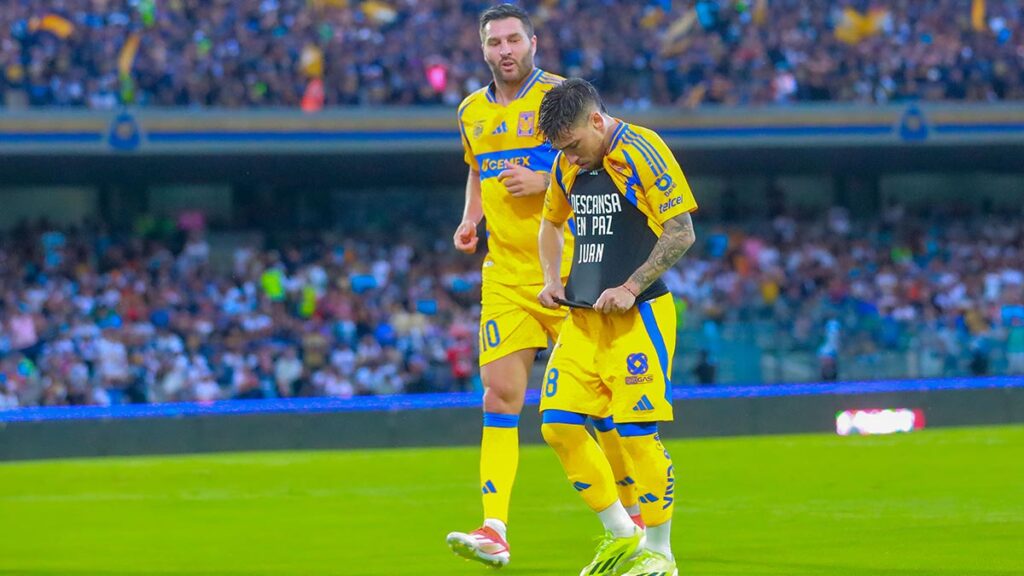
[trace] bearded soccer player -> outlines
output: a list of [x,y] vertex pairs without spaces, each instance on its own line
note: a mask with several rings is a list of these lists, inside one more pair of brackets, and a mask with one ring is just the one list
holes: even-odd
[[[451,532],[446,539],[455,554],[496,567],[505,566],[510,560],[507,532],[510,499],[519,459],[518,423],[530,372],[537,352],[556,338],[566,311],[543,308],[535,299],[544,282],[537,256],[537,235],[555,153],[537,130],[538,109],[542,96],[564,79],[534,67],[537,40],[528,15],[518,6],[503,4],[487,10],[480,16],[480,34],[484,58],[492,72],[493,82],[464,99],[458,110],[458,121],[469,171],[463,220],[454,234],[455,247],[466,254],[476,252],[478,226],[485,216],[488,250],[483,266],[480,354],[481,377],[484,388],[480,475],[484,520],[482,527],[469,533]],[[633,515],[633,522],[642,525],[632,469],[611,418],[592,419],[607,462],[614,471],[622,504]],[[572,246],[571,233],[566,232],[562,241]],[[559,276],[568,272],[568,253]]]
[[[559,457],[570,481],[602,522],[607,533],[581,576],[618,575],[677,575],[670,542],[675,485],[672,460],[659,439],[658,422],[673,420],[669,375],[675,346],[676,316],[673,299],[661,277],[696,241],[690,213],[698,207],[677,161],[657,134],[643,127],[627,124],[608,115],[595,88],[582,79],[570,79],[546,93],[540,108],[540,129],[559,152],[554,167],[538,239],[545,284],[537,299],[551,310],[568,304],[571,310],[550,358],[541,403],[543,436]],[[617,497],[614,477],[599,448],[583,427],[588,416],[605,414],[608,406],[635,470],[646,534],[635,526]],[[572,221],[576,232],[571,271],[567,281],[562,280],[563,226]]]

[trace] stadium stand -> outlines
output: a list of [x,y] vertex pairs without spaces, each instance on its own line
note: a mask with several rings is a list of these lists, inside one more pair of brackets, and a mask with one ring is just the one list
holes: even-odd
[[[148,229],[118,235],[99,226],[71,229],[25,224],[4,235],[0,359],[3,406],[124,403],[310,396],[350,396],[467,389],[475,377],[480,260],[456,255],[445,242],[448,221],[410,223],[399,237],[372,233],[295,235],[278,248],[244,247],[232,250],[229,266],[211,266],[211,248],[201,228],[187,220],[153,222]],[[874,378],[957,376],[1024,372],[1024,229],[1019,220],[989,218],[973,223],[943,223],[944,219],[913,216],[893,205],[880,220],[853,222],[841,208],[815,221],[782,216],[749,224],[723,222],[704,230],[695,254],[665,277],[678,302],[684,332],[676,365],[677,383],[698,381],[691,369],[706,374],[727,349],[751,337],[764,356],[809,357],[811,372],[779,372],[784,380],[816,380],[865,375]]]
[[[453,106],[491,77],[481,58],[474,16],[490,3],[477,1],[241,0],[138,0],[23,0],[0,5],[0,29],[11,32],[2,40],[0,102],[10,108],[52,105],[112,109],[122,104],[197,107],[290,107],[316,110],[324,106],[445,104]],[[1024,100],[1024,7],[1012,0],[983,2],[979,14],[971,0],[930,0],[891,2],[799,0],[580,2],[545,0],[523,2],[535,17],[538,30],[538,65],[551,71],[593,80],[609,103],[623,107],[773,104],[813,101],[873,103],[946,100],[986,102]]]

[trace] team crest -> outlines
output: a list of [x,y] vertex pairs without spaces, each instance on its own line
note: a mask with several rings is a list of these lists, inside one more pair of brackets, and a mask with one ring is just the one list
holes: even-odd
[[472,135],[474,139],[480,138],[483,133],[484,129],[484,122],[481,120],[477,120],[474,125]]
[[536,111],[525,111],[520,113],[519,117],[517,135],[520,137],[534,136],[535,130]]

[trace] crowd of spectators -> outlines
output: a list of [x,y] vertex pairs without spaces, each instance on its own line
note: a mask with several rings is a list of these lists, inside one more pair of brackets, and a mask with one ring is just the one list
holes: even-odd
[[[0,101],[9,106],[75,106],[109,110],[124,103],[152,106],[299,107],[312,92],[318,106],[453,104],[491,79],[481,56],[476,17],[490,2],[469,0],[10,0],[0,5]],[[878,103],[915,100],[1007,101],[1024,99],[1024,4],[1013,0],[987,0],[983,13],[972,13],[973,0],[900,0],[886,3],[866,0],[534,0],[521,3],[533,14],[538,32],[538,65],[555,73],[592,79],[612,105],[642,108],[649,105],[758,104],[816,101]]]
[[[237,245],[225,251],[211,245],[203,231],[184,220],[173,234],[135,231],[122,236],[97,225],[64,230],[43,224],[20,227],[3,235],[0,257],[0,407],[320,396],[341,397],[471,389],[475,385],[480,260],[455,253],[449,244],[450,226],[425,222],[386,234],[325,232],[296,234],[276,249]],[[942,222],[907,217],[895,206],[871,225],[853,222],[841,208],[809,223],[782,216],[758,225],[701,225],[699,246],[665,277],[678,299],[683,328],[701,331],[701,350],[679,350],[682,355],[702,358],[696,372],[702,382],[713,378],[722,333],[756,324],[772,325],[775,346],[812,351],[821,359],[824,378],[836,377],[838,360],[913,348],[925,357],[920,375],[990,374],[989,357],[998,349],[1007,373],[1024,374],[1024,226],[1020,221]]]
[[211,401],[232,398],[377,395],[410,392],[469,390],[475,373],[476,305],[479,300],[479,261],[456,256],[435,233],[426,238],[427,228],[384,241],[373,237],[336,239],[330,234],[315,235],[276,249],[258,250],[240,245],[217,267],[209,241],[199,231],[181,232],[170,238],[117,235],[98,227],[64,230],[30,226],[5,235],[0,252],[0,323],[0,405],[104,404],[126,402]]
[[880,221],[853,222],[843,208],[833,208],[825,218],[803,223],[783,215],[754,229],[724,228],[705,232],[706,248],[702,255],[669,272],[668,284],[701,324],[702,345],[713,361],[727,328],[750,333],[753,326],[761,326],[767,337],[766,351],[787,354],[800,350],[815,353],[820,362],[820,379],[835,380],[840,374],[840,361],[870,362],[882,354],[910,354],[912,366],[903,364],[898,374],[870,373],[871,378],[894,377],[988,375],[994,373],[992,358],[1000,357],[1000,371],[1024,375],[1024,226],[1019,219],[989,217],[973,221],[909,218],[901,206],[895,204]]

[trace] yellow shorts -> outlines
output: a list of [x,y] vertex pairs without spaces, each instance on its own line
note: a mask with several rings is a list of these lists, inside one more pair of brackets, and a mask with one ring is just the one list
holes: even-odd
[[479,345],[479,362],[481,366],[520,350],[527,349],[543,349],[556,339],[566,315],[566,309],[553,310],[545,308],[537,301],[537,296],[542,289],[542,285],[531,285],[513,286],[485,281],[482,287],[482,300]]
[[586,414],[600,419],[612,415],[616,423],[673,421],[670,378],[676,335],[676,313],[672,294],[666,294],[638,305],[624,314],[603,314],[593,310],[573,308],[563,327],[548,363],[542,388],[540,410],[558,410]]

